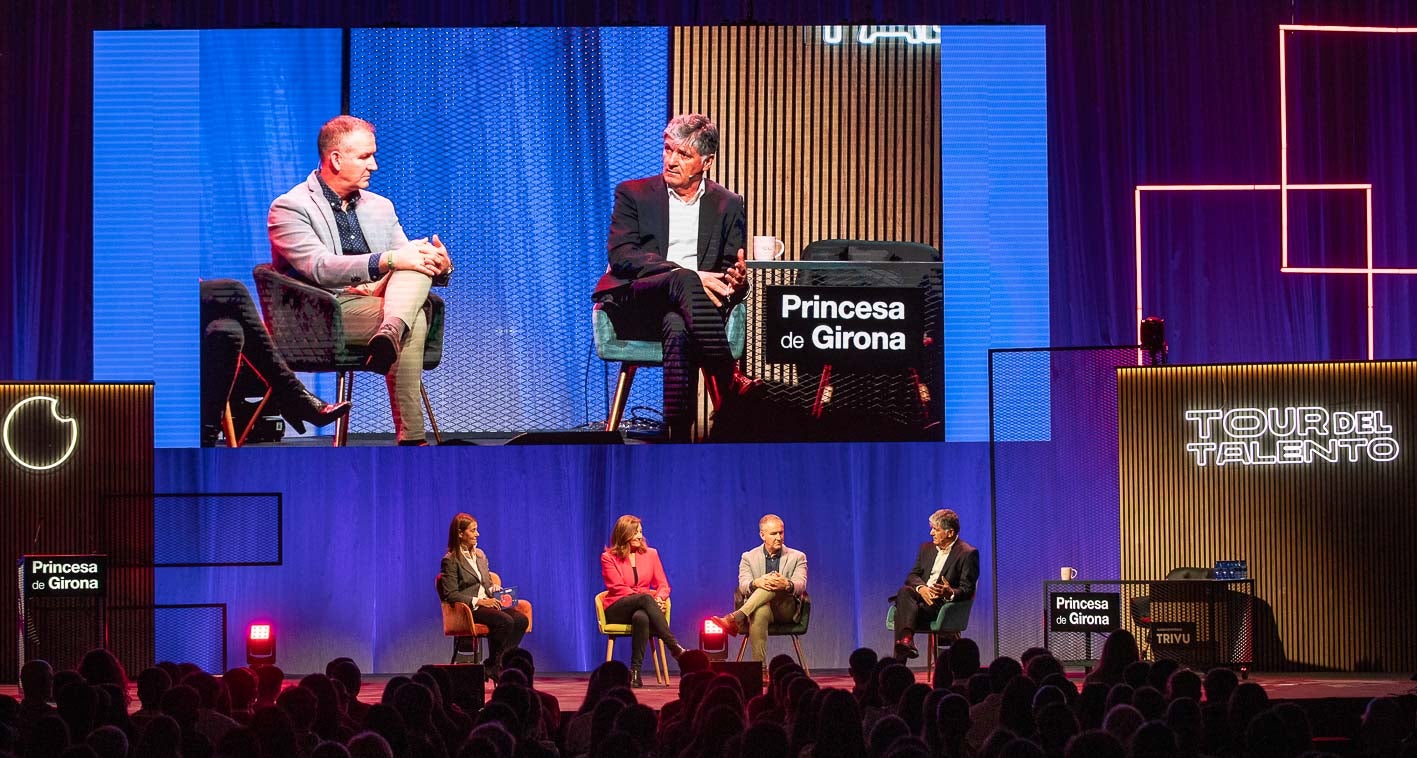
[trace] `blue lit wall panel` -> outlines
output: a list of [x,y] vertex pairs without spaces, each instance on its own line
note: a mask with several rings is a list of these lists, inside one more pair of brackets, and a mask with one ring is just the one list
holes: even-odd
[[[942,159],[945,289],[946,433],[948,442],[988,440],[988,349],[1045,346],[1049,344],[1047,141],[1045,35],[1044,27],[948,27],[941,27]],[[1049,377],[1045,371],[1029,378],[1028,385],[1009,388],[1013,396],[1031,399],[1026,422],[1013,425],[1018,440],[1046,440],[1049,436]]]
[[94,255],[94,380],[154,381],[155,445],[196,445],[196,414],[199,380],[194,359],[198,347],[196,282],[201,244],[201,201],[204,184],[199,167],[200,32],[96,32],[94,36]]
[[339,30],[225,30],[217,31],[96,32],[94,39],[94,380],[154,380],[156,446],[195,446],[198,441],[199,346],[198,277],[231,277],[249,281],[252,266],[270,259],[264,224],[269,203],[317,165],[313,140],[320,124],[339,111],[341,41]]
[[[657,172],[668,97],[668,30],[661,28],[593,29],[374,29],[353,31],[350,80],[351,112],[376,124],[380,167],[370,188],[393,199],[406,232],[413,238],[440,234],[458,267],[450,287],[440,292],[448,302],[443,364],[424,379],[443,427],[452,431],[503,431],[572,426],[603,417],[599,360],[591,354],[590,290],[605,267],[605,242],[616,182]],[[387,429],[387,402],[355,403],[353,428]],[[382,396],[381,378],[362,377],[358,396]]]

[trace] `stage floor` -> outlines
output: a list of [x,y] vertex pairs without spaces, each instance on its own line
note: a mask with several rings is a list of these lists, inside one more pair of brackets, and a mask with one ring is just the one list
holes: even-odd
[[[1342,673],[1304,674],[1280,673],[1252,673],[1249,680],[1262,685],[1272,700],[1308,700],[1337,699],[1365,701],[1374,697],[1399,695],[1417,690],[1417,683],[1400,674],[1364,674]],[[558,698],[562,711],[573,712],[580,707],[590,678],[587,672],[537,675],[536,686]],[[670,686],[655,685],[651,673],[646,680],[646,686],[636,691],[638,701],[657,710],[677,697],[678,675],[672,676]],[[365,675],[359,699],[367,703],[378,703],[384,687],[393,675]],[[823,687],[852,688],[852,682],[846,672],[840,670],[816,671],[813,676]],[[0,695],[19,697],[18,687],[13,684],[0,685]],[[136,688],[130,688],[130,710],[137,710]],[[916,672],[917,681],[928,682],[922,669]],[[287,682],[298,681],[299,675],[288,675]],[[1081,675],[1076,673],[1075,678],[1080,681]]]

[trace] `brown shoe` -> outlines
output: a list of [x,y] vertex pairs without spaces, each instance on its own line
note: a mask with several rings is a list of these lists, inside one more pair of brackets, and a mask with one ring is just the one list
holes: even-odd
[[714,623],[723,628],[729,635],[736,635],[740,634],[738,626],[734,618],[735,613],[731,613],[725,616],[712,616]]

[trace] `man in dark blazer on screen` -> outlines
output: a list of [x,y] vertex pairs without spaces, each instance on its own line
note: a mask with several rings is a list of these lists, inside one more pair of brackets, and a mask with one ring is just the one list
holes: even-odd
[[747,294],[747,271],[744,259],[745,207],[742,197],[705,177],[715,162],[719,138],[717,126],[701,113],[675,116],[664,129],[662,174],[618,184],[607,243],[608,265],[591,296],[603,305],[622,339],[662,340],[664,355],[664,416],[671,440],[684,440],[693,422],[698,370],[703,368],[719,398],[746,393],[755,383],[738,373],[725,332],[726,313]]
[[963,602],[973,597],[980,570],[980,562],[978,550],[959,538],[960,521],[956,511],[941,508],[930,515],[929,522],[932,541],[921,545],[914,565],[894,599],[896,637],[894,651],[897,658],[916,658],[919,654],[912,638],[918,628],[929,625],[948,603]]

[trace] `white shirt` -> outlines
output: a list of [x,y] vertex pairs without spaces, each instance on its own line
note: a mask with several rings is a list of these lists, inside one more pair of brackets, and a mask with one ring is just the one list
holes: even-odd
[[672,187],[668,189],[669,201],[668,205],[669,213],[668,243],[665,256],[667,260],[689,270],[698,271],[698,241],[699,217],[701,206],[700,200],[705,193],[707,181],[701,179],[696,194],[688,201],[683,201]]
[[942,549],[937,549],[937,555],[931,569],[928,581],[925,583],[932,586],[938,583],[949,555],[957,539]]
[[478,585],[477,592],[475,596],[478,599],[483,599],[488,597],[484,587],[485,582],[477,570],[475,558],[473,554],[466,550],[460,549],[461,554],[467,562],[471,569],[473,576],[478,578]]

